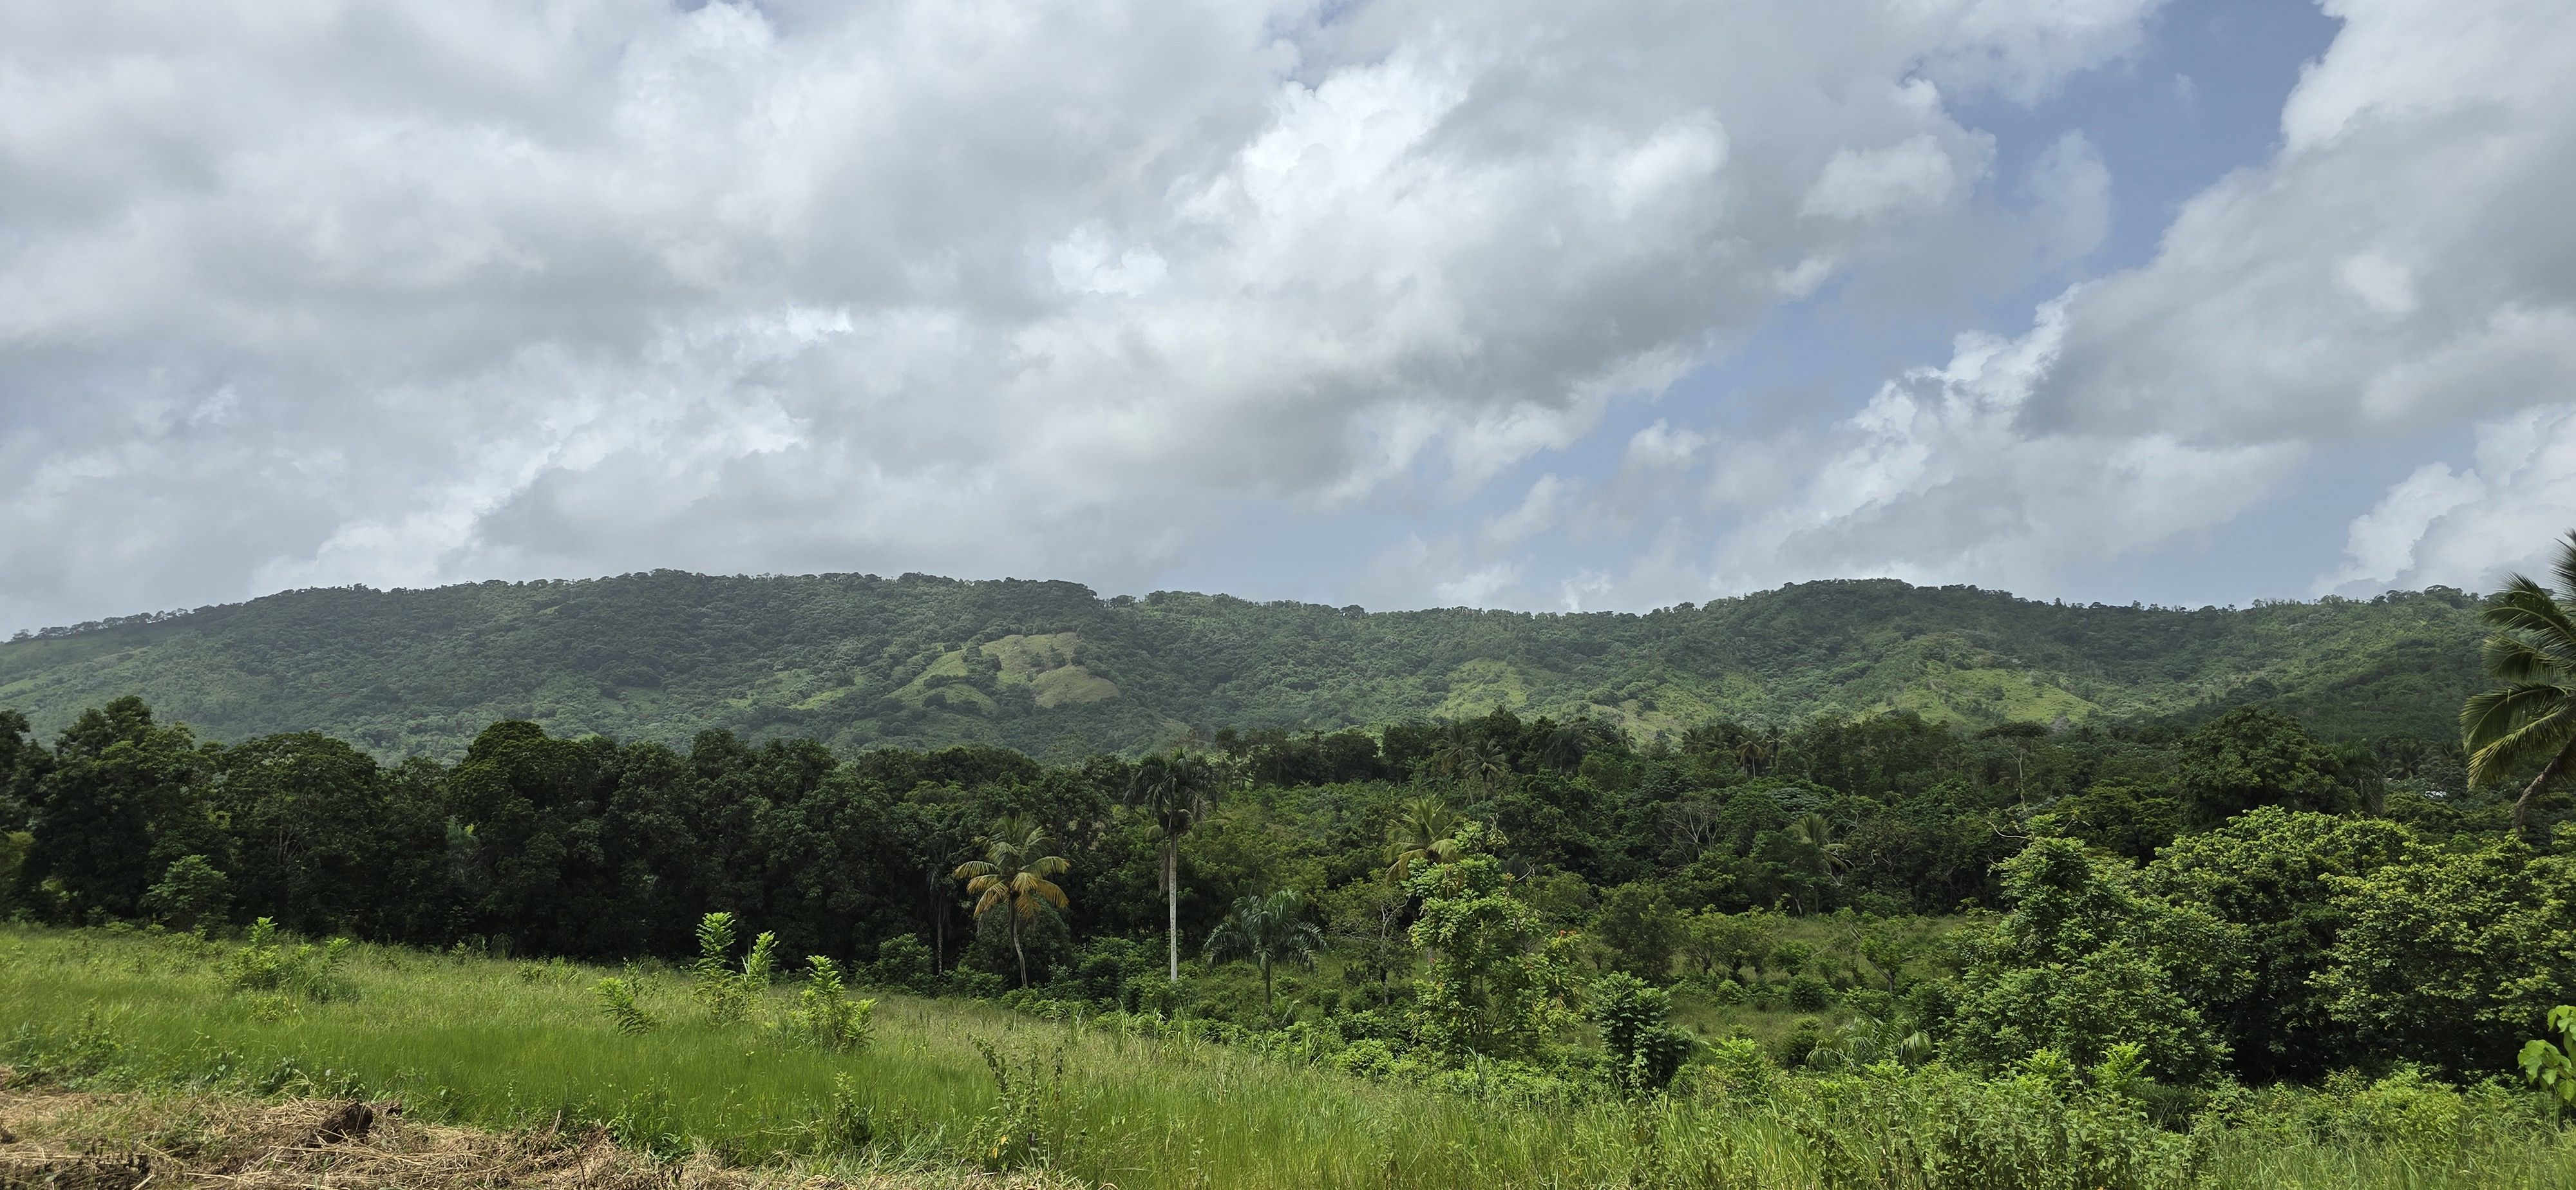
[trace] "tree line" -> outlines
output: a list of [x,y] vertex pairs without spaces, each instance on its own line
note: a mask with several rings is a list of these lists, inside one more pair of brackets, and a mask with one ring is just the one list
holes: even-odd
[[[214,930],[264,917],[289,931],[528,955],[685,958],[707,913],[755,923],[787,952],[844,959],[891,981],[1137,1005],[1194,971],[1239,960],[1258,975],[1258,1026],[1326,1026],[1357,1065],[1422,1053],[1540,1063],[1578,1009],[1650,1067],[1678,1043],[1657,1023],[1673,995],[1811,1010],[1844,999],[1878,1032],[1834,1039],[1810,1027],[1783,1061],[1928,1048],[1999,1065],[2045,1050],[2097,1063],[2127,1045],[2161,1078],[2311,1079],[2355,1063],[2410,1062],[2462,1074],[2500,1069],[2556,1003],[2576,1001],[2576,865],[2560,841],[2576,684],[2576,546],[2556,592],[2525,583],[2490,606],[2497,691],[2472,702],[2463,744],[2417,738],[2322,739],[2290,715],[2244,707],[2200,724],[1943,726],[1906,712],[1778,726],[1719,721],[1644,743],[1598,721],[1490,714],[1331,732],[1210,731],[1164,753],[1053,764],[986,745],[838,753],[818,742],[703,732],[687,747],[552,735],[527,720],[491,723],[456,762],[383,762],[345,741],[310,732],[209,744],[130,696],[87,711],[49,743],[0,711],[0,888],[21,918],[73,924],[143,921]],[[1321,956],[1336,977],[1282,1012],[1273,977]]]

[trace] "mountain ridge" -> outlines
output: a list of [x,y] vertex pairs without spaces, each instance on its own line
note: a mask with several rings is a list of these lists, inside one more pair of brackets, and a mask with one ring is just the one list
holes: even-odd
[[218,740],[304,729],[333,732],[385,755],[452,756],[493,718],[531,718],[555,731],[683,741],[701,729],[816,737],[840,748],[990,742],[1053,758],[1155,747],[1197,728],[1311,730],[1488,711],[1600,717],[1649,739],[1723,716],[1754,723],[1904,711],[1965,726],[2187,718],[2252,701],[2299,713],[2328,735],[2448,737],[2460,698],[2478,686],[2479,597],[2444,587],[2377,597],[2192,609],[2044,602],[1968,586],[1916,587],[1891,579],[1826,580],[1647,612],[1537,612],[1460,608],[1388,612],[1187,592],[1105,597],[1072,582],[903,575],[711,576],[664,570],[593,579],[474,583],[424,589],[310,588],[230,604],[24,635],[0,646],[0,702],[53,731],[84,707],[130,692]]

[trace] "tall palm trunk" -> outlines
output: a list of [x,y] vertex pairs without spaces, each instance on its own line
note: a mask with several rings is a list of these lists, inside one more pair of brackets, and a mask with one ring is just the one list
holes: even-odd
[[1272,974],[1272,964],[1269,956],[1265,954],[1260,958],[1259,965],[1264,987],[1265,1007],[1265,1023],[1275,1023],[1275,1017],[1273,1009]]
[[1009,914],[1008,923],[1011,940],[1022,982],[1022,988],[1026,989],[1031,985],[1024,951],[1021,942],[1020,920],[1015,908],[1007,905],[1004,910]]
[[1163,880],[1167,898],[1167,928],[1169,979],[1174,986],[1179,983],[1178,961],[1177,900],[1176,862],[1177,856],[1177,839],[1166,838],[1163,857]]

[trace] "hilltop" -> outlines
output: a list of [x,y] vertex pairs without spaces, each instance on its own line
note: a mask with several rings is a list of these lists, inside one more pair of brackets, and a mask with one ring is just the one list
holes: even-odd
[[84,708],[130,692],[218,740],[291,730],[328,731],[386,754],[452,756],[494,718],[533,718],[553,731],[683,741],[704,728],[815,737],[840,748],[989,741],[1050,758],[1150,748],[1198,727],[1316,729],[1511,708],[1526,714],[1601,717],[1647,738],[1727,715],[1753,724],[1904,710],[1967,726],[2203,716],[2253,702],[2299,714],[2324,735],[2450,737],[2459,700],[2478,684],[2476,596],[2452,590],[2196,610],[2050,603],[1969,587],[1921,588],[1890,580],[1833,580],[1647,613],[1535,613],[1466,609],[1384,612],[1177,592],[1103,598],[1077,583],[856,575],[722,577],[660,571],[591,580],[469,584],[424,590],[308,589],[227,605],[30,635],[0,646],[0,700],[50,732]]

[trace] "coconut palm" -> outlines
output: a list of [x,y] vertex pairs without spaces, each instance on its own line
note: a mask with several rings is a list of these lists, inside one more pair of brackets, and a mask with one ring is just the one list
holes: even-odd
[[1433,771],[1439,775],[1488,791],[1498,787],[1510,778],[1512,770],[1509,758],[1491,739],[1463,724],[1450,724],[1432,758]]
[[1178,985],[1177,850],[1180,838],[1214,808],[1219,783],[1216,772],[1206,760],[1175,749],[1171,754],[1148,756],[1140,765],[1129,786],[1129,802],[1153,818],[1162,834],[1161,881],[1167,900],[1167,944],[1170,982]]
[[1211,961],[1238,959],[1253,961],[1260,972],[1264,993],[1265,1021],[1272,1019],[1274,964],[1282,962],[1297,962],[1309,966],[1325,942],[1321,929],[1308,919],[1308,906],[1304,897],[1293,889],[1283,889],[1264,896],[1238,898],[1231,913],[1208,938],[1204,952]]
[[1061,910],[1069,907],[1064,893],[1047,878],[1068,872],[1071,864],[1062,857],[1043,853],[1053,842],[1044,827],[1021,815],[999,819],[986,843],[985,858],[960,864],[951,875],[967,882],[966,893],[978,898],[972,912],[976,919],[998,908],[1007,911],[1006,923],[1024,989],[1031,984],[1021,939],[1023,923],[1035,918],[1043,903]]
[[1814,852],[1822,869],[1839,884],[1839,874],[1849,868],[1846,845],[1834,837],[1835,832],[1829,820],[1823,814],[1810,811],[1795,818],[1786,826],[1789,836]]
[[1760,777],[1770,770],[1776,761],[1779,751],[1779,742],[1775,734],[1767,737],[1749,737],[1739,742],[1734,751],[1734,756],[1741,771],[1749,777]]
[[2514,575],[2483,611],[2483,618],[2495,630],[2485,643],[2485,664],[2490,677],[2502,685],[2468,698],[2461,713],[2463,746],[2469,753],[2468,775],[2471,786],[2483,785],[2536,769],[2513,806],[2516,830],[2526,829],[2530,804],[2546,784],[2576,773],[2576,531],[2563,541],[2554,570],[2558,588],[2555,592],[2524,576]]
[[1459,849],[1454,837],[1463,820],[1443,795],[1425,793],[1404,802],[1386,830],[1388,865],[1384,874],[1389,883],[1401,883],[1418,863],[1445,863],[1455,858]]

